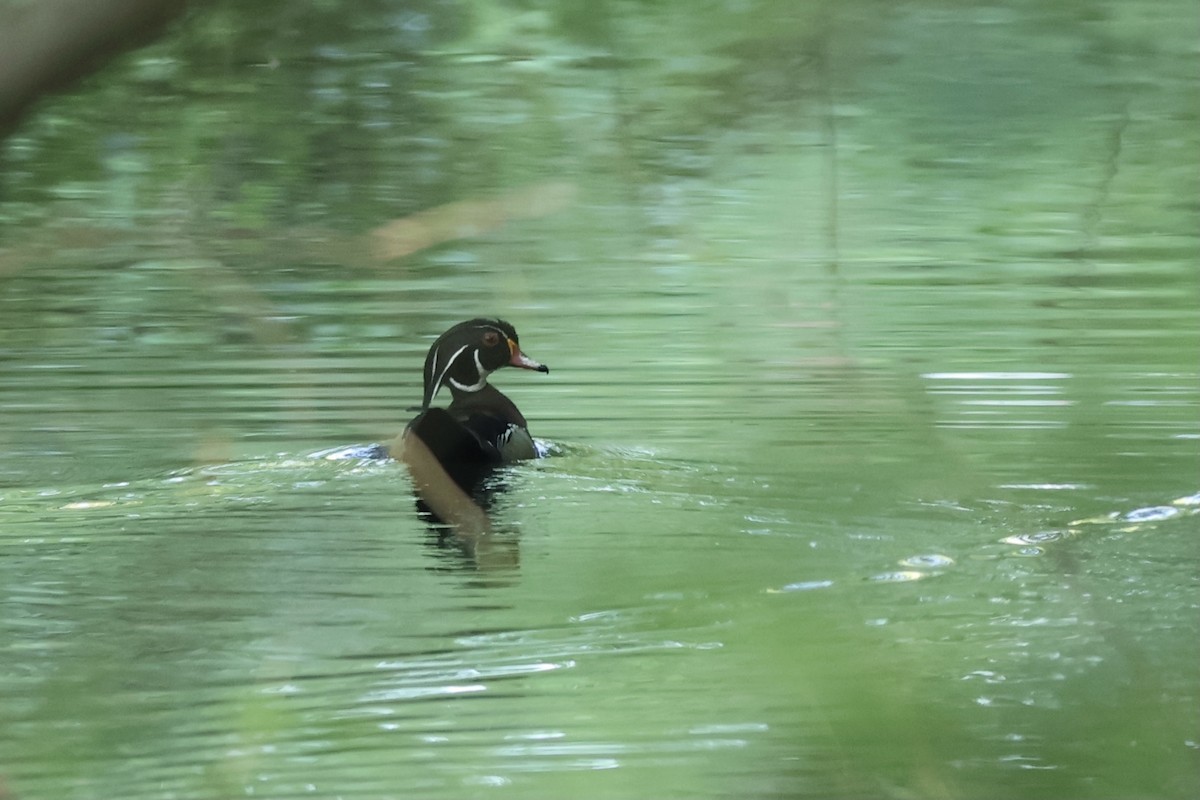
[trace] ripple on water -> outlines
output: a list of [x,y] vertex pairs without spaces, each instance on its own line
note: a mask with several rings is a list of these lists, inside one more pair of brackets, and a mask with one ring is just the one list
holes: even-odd
[[919,554],[900,560],[899,565],[908,569],[897,570],[879,573],[868,577],[869,581],[881,583],[897,583],[917,581],[941,575],[943,569],[954,564],[954,560],[947,556],[939,554]]
[[1126,526],[1120,529],[1127,532],[1138,531],[1151,524],[1170,520],[1183,516],[1190,516],[1200,513],[1200,493],[1175,499],[1170,505],[1162,505],[1142,507],[1123,512],[1116,511],[1101,515],[1072,521],[1069,525],[1074,528],[1086,525],[1099,525],[1122,524]]
[[956,562],[950,557],[939,554],[921,554],[908,557],[899,562],[901,566],[917,569],[938,569],[951,566]]
[[308,457],[314,459],[332,461],[355,460],[389,460],[388,446],[381,444],[353,444],[355,445],[340,446],[311,453]]
[[1044,530],[1042,531],[1015,534],[1001,539],[1002,543],[1023,546],[1031,545],[1036,546],[1055,542],[1075,536],[1075,532],[1068,530]]
[[1184,507],[1200,507],[1200,491],[1194,494],[1179,498],[1173,501],[1173,505]]
[[883,583],[893,583],[917,581],[926,578],[931,577],[933,573],[927,573],[914,570],[901,570],[881,573],[869,577],[869,581]]
[[1172,506],[1154,506],[1152,507],[1140,508],[1126,513],[1122,518],[1123,521],[1132,522],[1154,522],[1166,520],[1178,516],[1182,513],[1179,508]]
[[1071,521],[1066,528],[1017,533],[1000,539],[1001,543],[1018,547],[1011,554],[1016,556],[1033,557],[1044,555],[1046,551],[1045,546],[1078,536],[1084,526],[1107,525],[1122,525],[1118,530],[1125,532],[1134,532],[1150,529],[1153,523],[1163,522],[1179,517],[1200,513],[1200,493],[1175,499],[1170,505],[1147,506],[1123,512],[1115,511],[1100,515]]
[[784,593],[791,592],[808,591],[832,587],[834,584],[834,580],[815,580],[791,583],[777,589],[769,589],[768,592],[773,593]]

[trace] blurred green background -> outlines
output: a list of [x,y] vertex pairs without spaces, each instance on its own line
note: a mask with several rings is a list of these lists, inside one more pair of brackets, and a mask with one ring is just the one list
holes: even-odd
[[[1198,525],[1200,332],[1200,104],[1195,65],[1200,28],[1194,2],[872,2],[550,0],[280,0],[199,5],[160,38],[40,105],[0,147],[0,794],[18,798],[437,797],[606,798],[1193,798],[1200,790]],[[420,396],[420,365],[431,340],[453,322],[484,314],[508,318],[551,375],[496,374],[554,454],[504,474],[492,538],[468,547],[421,524],[403,467],[333,455],[396,435]]]

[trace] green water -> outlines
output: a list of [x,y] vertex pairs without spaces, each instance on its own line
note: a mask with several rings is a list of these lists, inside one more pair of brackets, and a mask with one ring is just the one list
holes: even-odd
[[[0,784],[15,798],[1191,798],[1200,792],[1200,314],[1196,17],[1193,3],[1016,3],[968,8],[938,3],[479,3],[266,5],[253,16],[222,5],[51,103],[3,146],[0,266]],[[395,435],[420,397],[420,366],[431,340],[454,321],[497,313],[517,325],[523,349],[553,372],[494,374],[553,455],[509,470],[491,512],[495,533],[472,546],[440,538],[415,516],[412,488],[401,465],[329,456]]]

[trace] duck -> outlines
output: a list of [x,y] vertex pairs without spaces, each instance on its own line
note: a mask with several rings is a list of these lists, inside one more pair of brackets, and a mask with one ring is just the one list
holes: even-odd
[[[549,367],[524,354],[519,345],[519,337],[513,325],[499,318],[475,318],[453,325],[434,341],[425,359],[423,374],[423,398],[416,417],[408,424],[398,443],[410,436],[417,436],[454,481],[470,493],[485,474],[498,465],[538,457],[538,450],[529,431],[527,420],[512,400],[489,383],[487,378],[497,370],[508,366],[549,374]],[[447,408],[433,407],[433,402],[442,389],[450,391],[451,401]]]

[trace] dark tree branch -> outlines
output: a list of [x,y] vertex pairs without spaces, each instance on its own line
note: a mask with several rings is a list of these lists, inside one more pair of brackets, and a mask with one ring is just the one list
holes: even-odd
[[67,88],[80,79],[97,71],[117,55],[143,45],[156,38],[170,22],[183,14],[190,4],[188,0],[38,0],[0,11],[0,138],[10,135],[38,99],[47,94]]

